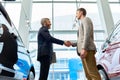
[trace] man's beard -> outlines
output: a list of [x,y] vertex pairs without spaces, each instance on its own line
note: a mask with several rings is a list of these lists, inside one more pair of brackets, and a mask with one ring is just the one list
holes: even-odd
[[50,25],[49,24],[45,25],[49,28],[47,29],[50,29]]

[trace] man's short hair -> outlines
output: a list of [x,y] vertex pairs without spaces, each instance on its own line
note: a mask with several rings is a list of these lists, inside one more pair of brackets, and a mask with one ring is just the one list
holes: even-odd
[[49,21],[49,18],[42,18],[41,21],[41,25],[44,26],[44,24],[45,24],[48,19]]
[[78,11],[82,11],[84,16],[86,16],[87,13],[85,8],[80,8],[76,10]]

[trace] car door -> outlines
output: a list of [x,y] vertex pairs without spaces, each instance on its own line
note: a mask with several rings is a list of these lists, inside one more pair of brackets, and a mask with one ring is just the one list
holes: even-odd
[[106,58],[109,62],[110,64],[108,69],[108,73],[110,74],[114,74],[115,73],[120,72],[120,25],[118,26],[117,27],[113,32],[109,38],[109,40],[107,40],[108,44],[105,50]]
[[18,50],[17,55],[18,53],[18,58],[17,62],[14,66],[14,68],[17,72],[21,72],[24,76],[24,78],[27,78],[31,68],[32,64],[31,57],[30,59],[30,54],[28,54],[27,48],[26,50],[21,40],[18,38],[17,40],[18,46]]

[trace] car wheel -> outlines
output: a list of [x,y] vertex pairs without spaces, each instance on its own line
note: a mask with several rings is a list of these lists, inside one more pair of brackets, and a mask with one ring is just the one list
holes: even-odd
[[34,80],[35,77],[33,72],[31,70],[28,76],[27,80]]
[[100,69],[99,72],[102,80],[109,80],[109,79],[104,69]]

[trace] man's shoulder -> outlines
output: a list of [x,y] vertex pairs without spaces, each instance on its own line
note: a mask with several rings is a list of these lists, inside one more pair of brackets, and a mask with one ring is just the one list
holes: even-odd
[[91,20],[89,17],[85,17],[84,20]]
[[85,17],[82,22],[84,23],[88,22],[92,22],[90,18],[89,17]]
[[48,28],[44,27],[42,27],[41,26],[40,31],[48,31]]

